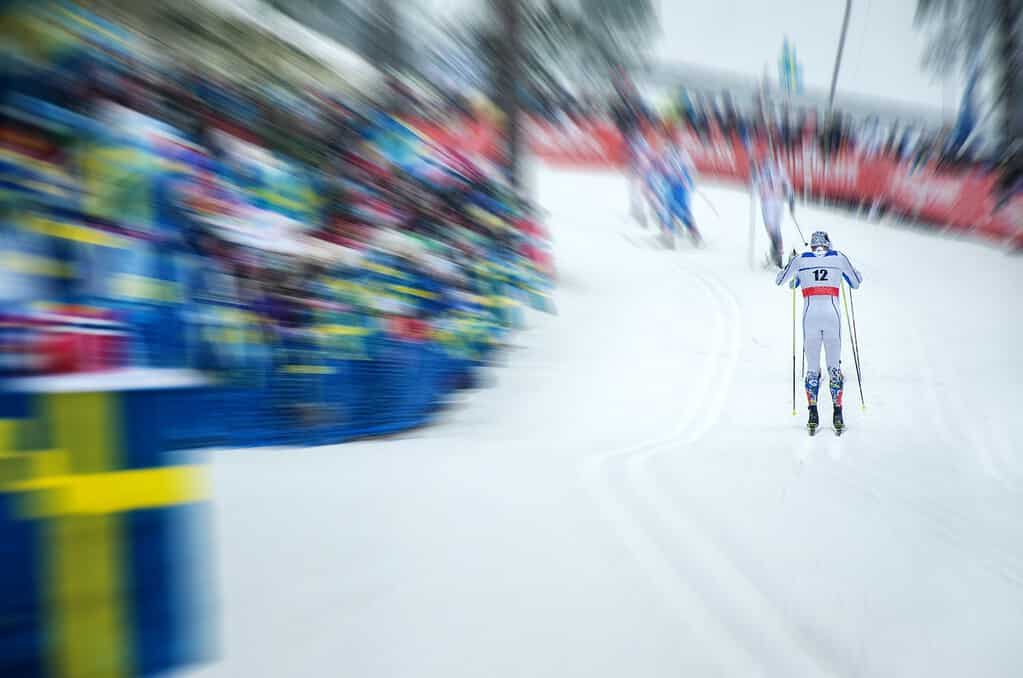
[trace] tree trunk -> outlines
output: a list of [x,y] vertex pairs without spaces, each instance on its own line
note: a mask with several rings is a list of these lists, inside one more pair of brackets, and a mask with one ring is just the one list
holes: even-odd
[[996,36],[996,45],[1002,68],[1002,100],[1004,146],[1007,150],[1003,171],[1002,184],[1007,189],[1017,182],[1023,172],[1023,0],[1000,0],[998,10]]
[[519,122],[519,84],[521,75],[520,60],[520,41],[521,21],[519,0],[491,0],[496,4],[502,32],[498,47],[495,79],[497,99],[497,104],[504,116],[505,163],[509,178],[513,186],[519,187],[520,172],[521,132]]

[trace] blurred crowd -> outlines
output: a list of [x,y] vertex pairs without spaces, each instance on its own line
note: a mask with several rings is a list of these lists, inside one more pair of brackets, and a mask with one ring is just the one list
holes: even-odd
[[978,137],[960,125],[928,126],[916,121],[884,122],[876,115],[854,116],[841,110],[826,114],[811,108],[792,108],[785,104],[770,103],[760,98],[747,107],[739,106],[729,91],[711,95],[682,91],[671,103],[659,109],[635,94],[624,101],[620,93],[605,97],[567,93],[535,95],[526,98],[530,112],[551,122],[566,120],[578,122],[595,119],[613,121],[620,129],[629,127],[637,115],[650,121],[680,123],[706,141],[718,134],[735,135],[746,143],[756,142],[769,143],[780,151],[791,154],[812,150],[824,158],[833,158],[842,152],[870,158],[883,156],[916,169],[927,164],[952,173],[977,169],[998,174],[1000,192],[1007,198],[1023,190],[1018,153],[1011,149],[995,149],[981,143]]
[[795,152],[806,146],[816,146],[822,154],[831,155],[846,151],[868,156],[887,155],[903,161],[922,164],[933,160],[946,167],[964,167],[985,161],[952,127],[939,130],[928,130],[914,123],[882,125],[876,115],[860,120],[839,111],[822,119],[814,110],[782,111],[767,114],[749,115],[738,113],[727,94],[720,105],[706,101],[696,104],[685,98],[678,113],[685,123],[702,136],[709,135],[713,124],[726,135],[734,133],[745,139],[754,138],[769,139],[785,151]]
[[[481,351],[500,342],[522,303],[545,309],[553,272],[546,239],[535,210],[492,163],[421,134],[407,115],[420,113],[413,95],[393,86],[385,101],[298,85],[250,86],[220,71],[203,71],[155,58],[144,37],[65,2],[16,3],[7,15],[0,102],[0,289],[4,326],[0,347],[5,374],[71,371],[112,366],[187,367],[228,370],[261,357],[283,332],[305,331],[347,336],[351,327],[465,346],[464,336],[485,337]],[[430,111],[448,126],[473,113],[468,101],[454,99]]]
[[322,64],[260,23],[214,14],[208,3],[81,2],[66,0],[0,0],[0,620],[0,675],[155,675],[215,656],[214,569],[208,560],[207,481],[191,450],[213,446],[322,445],[408,430],[431,422],[455,390],[477,385],[529,307],[549,311],[554,269],[541,216],[499,167],[499,144],[469,146],[457,130],[482,124],[487,108],[458,97],[428,100],[359,60],[361,85],[336,62]]
[[791,109],[786,105],[773,105],[760,100],[751,113],[741,113],[726,92],[719,97],[691,98],[683,94],[675,110],[670,114],[705,139],[716,131],[726,135],[736,134],[748,144],[752,140],[771,144],[784,153],[795,154],[811,149],[826,158],[847,154],[866,158],[885,157],[914,169],[929,165],[940,171],[955,173],[976,170],[997,173],[999,191],[1003,200],[1023,190],[1020,178],[1018,153],[1011,149],[994,149],[982,143],[969,127],[957,124],[933,128],[918,122],[882,122],[877,115],[857,117],[839,110],[823,115],[812,109]]

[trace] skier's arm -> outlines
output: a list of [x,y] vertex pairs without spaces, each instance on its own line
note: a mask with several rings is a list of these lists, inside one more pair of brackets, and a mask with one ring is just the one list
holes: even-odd
[[847,256],[839,252],[838,257],[843,276],[852,289],[858,289],[863,279],[861,273],[853,267]]
[[[784,284],[795,275],[800,257],[794,255],[790,260],[787,266],[783,270],[779,272],[776,278],[776,284],[780,286]],[[793,280],[793,287],[798,286],[798,280]]]

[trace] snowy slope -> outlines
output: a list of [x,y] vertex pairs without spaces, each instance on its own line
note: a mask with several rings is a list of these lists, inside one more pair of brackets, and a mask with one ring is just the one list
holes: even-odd
[[[811,440],[791,412],[791,295],[773,285],[773,273],[747,267],[748,195],[727,189],[706,189],[721,216],[694,201],[708,247],[668,251],[626,217],[626,187],[619,175],[540,171],[537,183],[554,234],[561,276],[557,317],[533,316],[489,389],[471,393],[436,425],[403,437],[326,448],[219,453],[214,460],[224,660],[190,676],[620,677],[701,676],[1002,676],[1023,674],[1023,462],[1013,416],[1023,371],[1018,295],[1023,288],[1020,261],[975,243],[858,221],[839,213],[800,208],[803,229],[825,228],[865,275],[856,300],[868,408],[861,413],[848,343],[846,347],[848,433],[839,440],[827,429]],[[830,420],[828,397],[823,393],[822,419]]]

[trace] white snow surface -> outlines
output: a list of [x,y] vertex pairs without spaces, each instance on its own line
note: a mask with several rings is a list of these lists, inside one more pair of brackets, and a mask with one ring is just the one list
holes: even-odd
[[[828,427],[808,438],[801,384],[798,417],[792,417],[792,297],[773,283],[774,272],[748,268],[749,198],[746,192],[704,187],[720,218],[697,196],[694,207],[707,247],[669,250],[628,218],[626,184],[619,174],[539,170],[536,185],[553,233],[560,272],[556,316],[531,315],[486,389],[465,394],[436,424],[402,436],[330,447],[216,452],[213,456],[221,660],[188,676],[472,677],[1023,676],[1023,458],[1013,419],[1021,391],[1021,261],[977,242],[857,220],[841,212],[797,206],[803,231],[825,229],[865,276],[855,298],[867,408],[861,409],[847,331],[844,349],[847,433],[838,439]],[[821,419],[830,424],[830,399],[823,384]],[[788,248],[798,244],[790,220],[783,226]],[[758,260],[767,241],[758,225]]]

